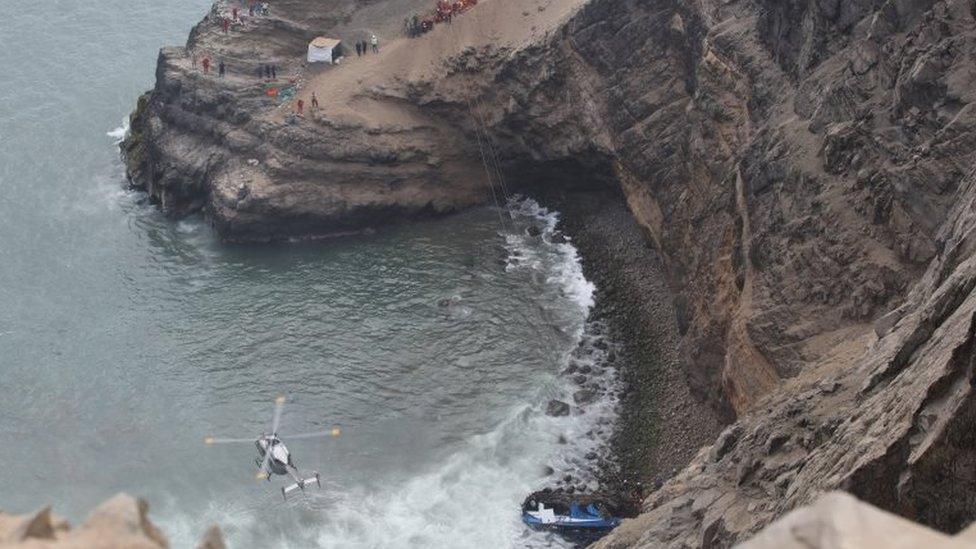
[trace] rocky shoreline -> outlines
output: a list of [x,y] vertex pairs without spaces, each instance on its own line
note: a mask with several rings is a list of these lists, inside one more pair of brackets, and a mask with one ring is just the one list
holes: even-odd
[[701,447],[711,444],[723,426],[714,409],[691,395],[680,361],[677,329],[671,294],[658,255],[647,243],[645,235],[629,213],[623,195],[610,189],[603,191],[572,191],[561,193],[546,193],[539,197],[544,204],[560,213],[560,227],[580,253],[585,275],[597,286],[596,305],[591,317],[609,325],[609,338],[617,344],[615,365],[624,384],[616,432],[611,441],[611,447],[622,478],[612,480],[605,488],[626,489],[622,484],[625,479],[630,487],[639,482],[648,492],[681,470]]

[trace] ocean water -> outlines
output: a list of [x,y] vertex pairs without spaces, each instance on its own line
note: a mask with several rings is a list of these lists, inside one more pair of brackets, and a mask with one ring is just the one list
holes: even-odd
[[[514,219],[483,208],[441,220],[382,229],[373,234],[313,243],[244,247],[219,245],[203,219],[168,220],[126,185],[116,146],[136,97],[151,86],[158,47],[181,42],[210,5],[206,0],[108,0],[93,2],[0,0],[0,315],[0,501],[1,509],[23,513],[48,503],[77,524],[93,506],[120,490],[143,496],[174,547],[192,547],[210,523],[220,523],[232,547],[511,547],[564,545],[559,539],[525,531],[517,517],[522,497],[547,482],[546,468],[587,478],[587,454],[599,450],[613,420],[615,403],[608,397],[572,417],[550,418],[543,413],[549,398],[568,399],[574,388],[559,373],[572,361],[600,362],[596,327],[585,320],[594,296],[572,245],[553,239],[556,215],[527,200],[514,203]],[[323,485],[282,502],[282,477],[256,481],[253,444],[205,446],[205,436],[251,437],[269,429],[274,398],[287,395],[280,431],[301,469],[320,471]],[[330,429],[341,425],[342,436],[289,441],[287,433]],[[529,224],[544,229],[541,237],[526,235]]]

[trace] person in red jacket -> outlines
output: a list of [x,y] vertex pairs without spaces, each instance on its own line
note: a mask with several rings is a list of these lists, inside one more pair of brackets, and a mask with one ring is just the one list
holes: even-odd
[[205,74],[209,73],[210,65],[210,58],[206,57],[202,60],[202,64],[203,70]]
[[302,116],[303,114],[304,101],[302,99],[298,99],[297,102],[297,112],[299,116]]

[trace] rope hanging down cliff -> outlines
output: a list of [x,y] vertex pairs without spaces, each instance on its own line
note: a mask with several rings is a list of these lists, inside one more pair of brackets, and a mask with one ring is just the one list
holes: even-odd
[[[505,210],[508,214],[509,222],[513,224],[511,208],[511,198],[504,180],[497,153],[490,137],[485,119],[477,111],[482,108],[480,101],[477,110],[470,98],[465,98],[469,113],[474,122],[476,138],[490,193],[499,215],[500,223],[504,229],[505,222],[498,196],[501,195]],[[461,40],[458,30],[454,26],[449,24],[456,46],[460,48]],[[497,184],[499,191],[494,190]]]

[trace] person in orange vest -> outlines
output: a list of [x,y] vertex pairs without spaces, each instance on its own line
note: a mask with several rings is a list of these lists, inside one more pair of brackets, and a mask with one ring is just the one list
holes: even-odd
[[298,99],[296,104],[297,108],[297,112],[299,116],[302,116],[303,114],[304,101],[300,99]]
[[210,65],[210,57],[206,57],[202,60],[202,64],[203,70],[205,74],[209,73]]

